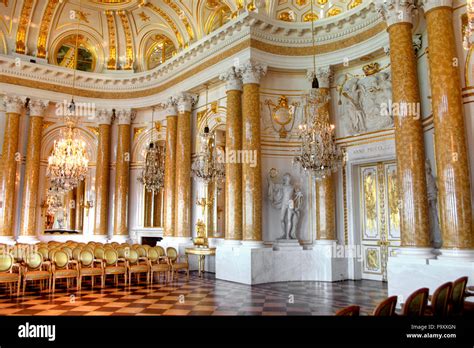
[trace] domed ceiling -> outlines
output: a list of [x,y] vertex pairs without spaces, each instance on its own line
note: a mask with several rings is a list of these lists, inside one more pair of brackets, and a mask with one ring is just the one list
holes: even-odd
[[202,38],[220,27],[244,10],[254,10],[278,20],[289,22],[301,22],[336,16],[361,4],[363,0],[314,0],[313,12],[311,12],[310,0],[134,0],[0,0],[0,53],[8,54],[15,53],[46,60],[51,64],[73,68],[76,43],[79,48],[77,54],[77,68],[84,71],[101,72],[122,70],[131,71],[143,71],[151,69],[163,63],[193,42]]

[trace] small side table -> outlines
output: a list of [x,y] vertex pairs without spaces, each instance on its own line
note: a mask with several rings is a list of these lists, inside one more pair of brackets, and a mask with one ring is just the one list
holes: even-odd
[[216,248],[207,248],[194,247],[190,248],[186,248],[184,252],[188,255],[197,255],[198,257],[198,267],[199,277],[201,277],[204,272],[205,261],[205,257],[208,256],[212,256],[216,254]]

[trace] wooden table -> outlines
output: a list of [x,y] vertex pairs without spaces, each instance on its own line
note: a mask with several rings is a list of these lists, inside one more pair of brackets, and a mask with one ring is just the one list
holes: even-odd
[[209,248],[194,247],[190,248],[186,248],[184,252],[188,255],[197,255],[198,257],[198,267],[199,277],[201,277],[204,272],[205,261],[205,257],[208,256],[212,256],[216,254],[216,248]]

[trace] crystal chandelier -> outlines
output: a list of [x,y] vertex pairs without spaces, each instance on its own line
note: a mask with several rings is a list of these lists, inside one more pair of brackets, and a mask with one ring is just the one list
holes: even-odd
[[[193,161],[191,170],[192,176],[197,180],[207,184],[212,181],[217,182],[224,180],[225,176],[225,165],[222,157],[217,148],[216,144],[215,133],[211,133],[209,127],[206,125],[203,132],[201,132],[199,136],[200,142],[200,148]],[[208,104],[208,86],[206,86],[206,107]]]
[[75,129],[69,124],[65,129],[61,130],[61,139],[54,142],[54,146],[52,154],[48,157],[48,164],[46,176],[50,178],[52,187],[59,191],[66,192],[78,186],[79,183],[85,179],[88,171],[88,160],[85,146],[86,146],[85,142],[79,139],[75,138]]
[[463,46],[465,50],[469,50],[472,44],[471,39],[472,34],[474,31],[474,0],[467,0],[466,6],[467,8],[467,24],[464,33],[463,42]]
[[[48,165],[46,174],[50,179],[52,188],[58,192],[67,192],[77,187],[79,183],[85,179],[88,171],[88,161],[85,142],[76,138],[77,134],[75,128],[77,120],[80,115],[77,115],[74,99],[74,95],[76,83],[76,78],[79,29],[79,23],[78,21],[76,37],[74,63],[73,86],[73,94],[67,110],[64,115],[66,127],[60,131],[61,140],[55,141],[52,153],[48,159]],[[78,5],[81,6],[81,1]]]
[[[293,162],[298,164],[316,180],[321,180],[325,178],[340,169],[344,162],[344,152],[336,145],[335,138],[335,126],[329,123],[329,119],[328,108],[322,106],[328,102],[330,98],[328,94],[322,94],[319,89],[319,83],[316,76],[316,59],[314,25],[314,20],[311,23],[312,28],[313,58],[313,64],[314,74],[311,91],[306,98],[306,104],[304,110],[304,121],[299,127],[299,135],[302,142],[300,155],[294,157]],[[311,11],[313,11],[313,0],[311,0]]]
[[329,123],[329,116],[325,107],[325,113],[320,109],[323,104],[328,102],[329,96],[325,95],[321,95],[317,89],[312,89],[306,101],[305,113],[306,117],[305,122],[299,126],[299,136],[302,141],[300,154],[294,158],[294,163],[298,163],[305,171],[310,173],[316,180],[321,180],[332,174],[340,169],[344,162],[344,154],[340,147],[337,146],[335,140],[335,126]]
[[225,165],[218,152],[215,142],[215,134],[210,132],[209,127],[206,126],[200,136],[200,150],[193,161],[191,171],[194,178],[207,184],[212,181],[218,182],[223,180],[225,177]]
[[153,141],[153,137],[154,117],[155,108],[153,108],[152,115],[152,126],[149,145],[146,150],[145,157],[145,166],[138,180],[142,184],[143,184],[147,192],[157,193],[164,185],[165,169],[165,148]]

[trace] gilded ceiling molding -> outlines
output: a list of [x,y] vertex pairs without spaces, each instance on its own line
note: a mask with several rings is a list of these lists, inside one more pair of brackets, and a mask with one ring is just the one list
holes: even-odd
[[53,16],[57,7],[59,3],[59,0],[49,0],[45,10],[41,21],[37,44],[37,58],[46,58],[47,51],[46,46],[47,48],[47,41],[50,28]]
[[126,43],[126,63],[124,67],[122,68],[125,70],[129,70],[133,69],[134,58],[134,54],[133,39],[132,32],[129,20],[126,12],[124,11],[119,11],[118,14],[122,22],[122,27],[123,25],[125,35]]
[[176,25],[169,15],[164,11],[151,3],[152,2],[148,2],[144,5],[156,13],[164,19],[173,31],[174,32],[181,48],[185,45],[184,44],[183,38]]
[[178,6],[174,0],[164,0],[165,3],[172,8],[182,21],[185,27],[191,41],[195,39],[195,34],[191,25],[184,11]]
[[222,53],[216,55],[194,68],[189,70],[175,78],[167,82],[152,88],[145,90],[126,92],[115,91],[113,92],[103,92],[77,88],[73,90],[70,86],[62,86],[55,84],[29,80],[31,79],[20,78],[16,76],[7,76],[0,73],[0,83],[4,83],[13,85],[17,85],[39,89],[53,91],[58,93],[71,94],[73,93],[77,96],[92,98],[107,99],[116,99],[139,98],[158,94],[191,77],[206,69],[211,67],[219,62],[232,56],[245,49],[250,48],[250,40],[246,40]]
[[[318,44],[316,47],[317,54],[321,54],[328,53],[352,46],[363,42],[381,32],[385,31],[387,26],[385,22],[380,22],[375,26],[361,33],[338,41],[325,44]],[[299,47],[290,47],[271,44],[254,39],[251,39],[251,47],[269,53],[285,56],[309,56],[313,54],[313,46]]]
[[115,17],[113,11],[105,11],[106,16],[108,29],[109,39],[109,55],[107,63],[107,68],[110,70],[116,70],[117,64],[117,47],[116,30],[116,26]]
[[25,0],[21,13],[17,32],[16,41],[16,53],[22,54],[26,54],[26,41],[27,31],[29,27],[30,23],[30,19],[32,12],[34,0]]

